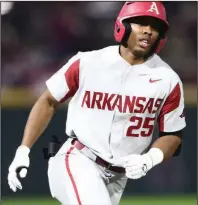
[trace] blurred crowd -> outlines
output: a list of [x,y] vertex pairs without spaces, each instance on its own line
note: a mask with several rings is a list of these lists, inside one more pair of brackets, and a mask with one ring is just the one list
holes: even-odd
[[[44,86],[44,82],[66,62],[71,57],[79,51],[83,51],[99,49],[109,45],[116,44],[114,40],[113,33],[115,20],[123,2],[14,2],[10,12],[1,16],[1,27],[2,31],[1,36],[2,41],[1,44],[2,85],[4,88],[9,87],[28,87],[40,89]],[[164,2],[167,9],[168,17],[171,26],[168,34],[169,38],[167,43],[160,55],[180,76],[185,83],[196,83],[197,61],[196,63],[197,52],[197,2],[189,2]]]

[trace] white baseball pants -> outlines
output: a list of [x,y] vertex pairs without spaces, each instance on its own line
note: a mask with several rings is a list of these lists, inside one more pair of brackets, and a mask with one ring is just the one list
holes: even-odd
[[49,162],[48,173],[49,184],[52,197],[56,198],[62,205],[118,205],[126,185],[127,181],[127,177],[122,173],[117,173],[110,171],[104,170],[106,169],[100,166],[83,154],[72,145],[69,139],[63,146],[65,150],[65,154],[61,154],[57,153],[55,157],[50,158]]

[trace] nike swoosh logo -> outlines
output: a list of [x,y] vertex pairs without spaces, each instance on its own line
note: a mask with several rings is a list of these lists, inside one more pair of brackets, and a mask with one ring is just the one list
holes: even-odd
[[162,80],[163,79],[157,79],[153,80],[155,79],[150,79],[149,82],[152,83]]

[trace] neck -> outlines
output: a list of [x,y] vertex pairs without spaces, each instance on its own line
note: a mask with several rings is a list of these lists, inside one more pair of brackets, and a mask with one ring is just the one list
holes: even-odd
[[125,48],[125,47],[121,45],[120,48],[120,53],[121,57],[125,60],[131,65],[141,64],[145,62],[145,58],[143,57],[139,57],[133,54],[129,48]]

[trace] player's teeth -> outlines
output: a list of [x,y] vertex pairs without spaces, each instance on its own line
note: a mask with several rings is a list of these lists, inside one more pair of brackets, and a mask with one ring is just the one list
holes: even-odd
[[141,45],[145,47],[147,47],[149,44],[148,40],[143,39],[143,40],[140,41]]

